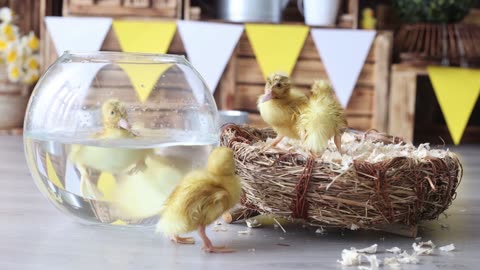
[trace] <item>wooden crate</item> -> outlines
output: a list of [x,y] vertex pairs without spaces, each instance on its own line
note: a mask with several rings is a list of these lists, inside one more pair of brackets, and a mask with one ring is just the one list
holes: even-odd
[[63,5],[63,15],[66,16],[99,16],[122,17],[128,16],[131,17],[146,17],[169,18],[182,18],[182,0],[64,0]]
[[[349,126],[356,129],[365,130],[373,128],[382,131],[387,131],[388,99],[389,69],[392,46],[392,34],[388,32],[380,32],[376,37],[358,80],[349,103],[346,109]],[[221,109],[229,109],[244,110],[250,112],[250,122],[257,126],[265,126],[258,113],[256,106],[256,99],[263,93],[264,85],[264,79],[247,37],[244,33],[241,39],[220,83],[216,93],[218,104]],[[309,36],[306,41],[292,74],[292,80],[296,87],[307,92],[314,80],[328,77],[311,37]]]
[[[388,32],[380,32],[375,39],[347,108],[348,121],[351,127],[362,130],[373,128],[383,131],[387,131],[388,93],[389,69],[392,40],[392,34]],[[234,109],[250,111],[251,124],[258,126],[265,126],[258,113],[256,106],[257,97],[263,92],[264,80],[259,66],[247,37],[244,33],[229,63],[226,68],[215,93],[217,104],[220,109]],[[314,80],[327,77],[325,70],[312,39],[308,36],[292,75],[293,81],[297,87],[306,91]],[[50,35],[46,34],[42,48],[42,52],[45,62],[44,68],[49,66],[57,57]],[[107,51],[121,51],[119,43],[114,31],[110,30],[101,49]],[[185,54],[184,46],[177,32],[167,53]],[[129,84],[128,80],[124,78],[116,81],[112,87],[119,87],[123,84]]]

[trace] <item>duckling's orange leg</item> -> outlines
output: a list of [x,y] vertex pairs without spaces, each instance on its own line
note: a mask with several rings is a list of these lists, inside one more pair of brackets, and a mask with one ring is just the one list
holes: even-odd
[[195,241],[193,237],[181,237],[177,235],[175,235],[171,237],[171,240],[176,243],[181,244],[195,244]]
[[205,245],[201,248],[205,251],[211,253],[230,253],[235,251],[236,250],[226,248],[223,246],[214,246],[206,234],[204,225],[200,225],[198,229],[198,232],[204,244]]
[[265,151],[273,147],[274,147],[280,143],[281,141],[285,136],[280,135],[276,135],[278,136],[270,143],[263,148],[263,151]]
[[346,151],[342,150],[341,145],[341,136],[342,138],[341,134],[336,134],[334,137],[334,142],[336,146],[339,153],[341,154],[345,154],[345,152]]

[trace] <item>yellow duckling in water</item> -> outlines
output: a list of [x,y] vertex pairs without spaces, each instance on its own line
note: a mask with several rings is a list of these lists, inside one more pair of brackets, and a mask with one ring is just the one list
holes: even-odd
[[[145,169],[145,159],[151,154],[152,150],[114,147],[84,146],[76,144],[71,146],[69,158],[79,171],[81,175],[80,188],[82,195],[88,198],[97,199],[102,197],[101,193],[91,182],[88,178],[88,170],[93,170],[115,174],[122,173],[134,173]],[[138,137],[131,129],[131,127],[127,120],[127,112],[124,104],[115,99],[109,99],[102,106],[102,119],[103,129],[92,137],[99,140],[115,140],[133,138]]]

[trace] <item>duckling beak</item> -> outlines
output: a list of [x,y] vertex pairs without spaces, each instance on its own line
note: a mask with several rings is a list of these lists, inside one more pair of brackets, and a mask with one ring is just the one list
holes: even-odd
[[262,96],[261,103],[262,101],[262,103],[270,100],[274,98],[272,91],[271,90],[267,92]]
[[122,128],[126,130],[131,130],[131,126],[128,121],[124,118],[122,118],[118,121],[118,125],[121,129]]

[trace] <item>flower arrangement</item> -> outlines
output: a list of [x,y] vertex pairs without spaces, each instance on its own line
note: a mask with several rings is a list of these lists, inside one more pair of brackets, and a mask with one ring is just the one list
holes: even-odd
[[39,48],[39,40],[32,31],[28,34],[22,36],[19,32],[18,26],[13,24],[14,14],[10,8],[4,7],[0,9],[0,62],[6,69],[9,81],[16,83],[33,84],[39,79],[39,56],[38,52]]

